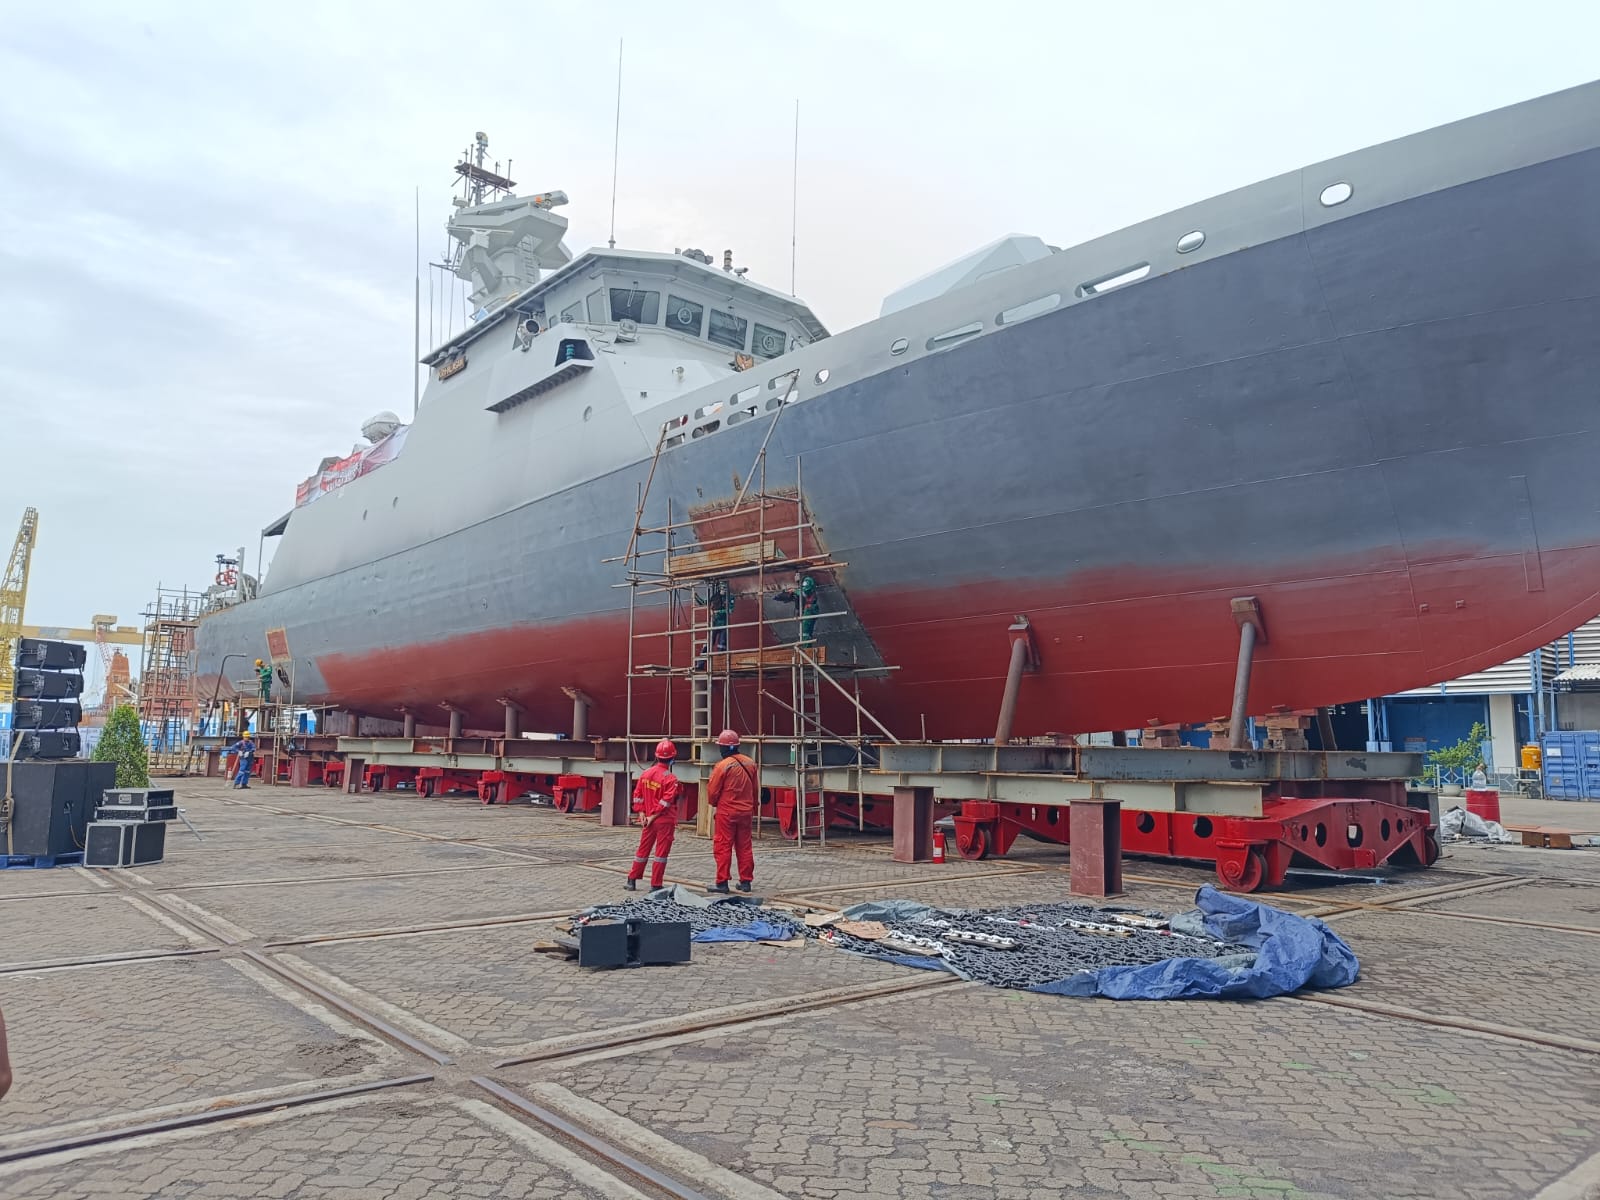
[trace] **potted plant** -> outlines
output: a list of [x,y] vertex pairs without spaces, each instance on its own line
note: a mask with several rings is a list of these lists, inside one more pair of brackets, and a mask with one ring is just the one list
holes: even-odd
[[1482,744],[1488,737],[1488,730],[1482,722],[1475,722],[1466,737],[1453,745],[1429,752],[1427,759],[1434,771],[1435,781],[1443,795],[1460,795],[1466,778],[1482,761]]

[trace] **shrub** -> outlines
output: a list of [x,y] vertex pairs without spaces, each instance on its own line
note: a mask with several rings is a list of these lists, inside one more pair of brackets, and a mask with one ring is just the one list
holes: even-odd
[[93,761],[116,762],[116,786],[120,788],[149,788],[148,754],[144,743],[137,711],[133,706],[124,704],[116,707],[107,720],[92,755]]
[[1488,730],[1482,722],[1474,722],[1466,738],[1452,745],[1428,753],[1428,762],[1441,772],[1459,771],[1464,777],[1482,762],[1482,743],[1488,739]]

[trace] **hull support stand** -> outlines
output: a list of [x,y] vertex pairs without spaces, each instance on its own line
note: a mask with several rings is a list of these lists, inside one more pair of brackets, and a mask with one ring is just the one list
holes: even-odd
[[587,717],[592,701],[585,693],[574,687],[567,687],[562,690],[573,701],[571,740],[577,742],[587,741],[588,737]]
[[521,714],[524,707],[509,697],[501,697],[500,702],[505,708],[504,727],[504,738],[508,741],[519,739],[521,735]]
[[1238,750],[1246,748],[1248,740],[1248,695],[1255,649],[1258,643],[1265,644],[1267,640],[1260,604],[1256,596],[1233,598],[1230,603],[1233,618],[1240,631],[1239,649],[1229,722],[1229,748]]
[[1000,746],[1009,745],[1022,678],[1025,672],[1038,672],[1040,661],[1030,625],[1026,616],[1018,615],[1007,632],[1011,643],[1009,666],[997,722],[994,744]]

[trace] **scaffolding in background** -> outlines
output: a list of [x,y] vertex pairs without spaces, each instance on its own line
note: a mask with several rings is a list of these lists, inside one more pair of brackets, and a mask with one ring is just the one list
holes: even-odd
[[174,589],[158,586],[156,596],[145,612],[144,642],[137,690],[139,715],[152,769],[163,770],[183,769],[187,757],[190,728],[196,709],[194,690],[194,655],[198,622],[202,607],[203,593],[187,588]]
[[[707,508],[679,520],[669,499],[663,526],[645,526],[644,515],[656,461],[640,491],[632,535],[624,561],[629,594],[626,739],[629,769],[650,761],[653,745],[662,738],[691,743],[691,761],[705,761],[721,727],[743,727],[741,747],[765,767],[781,761],[784,747],[793,772],[794,820],[783,831],[802,844],[809,838],[825,844],[828,824],[823,767],[845,765],[855,767],[858,828],[866,822],[861,770],[875,759],[867,724],[895,740],[861,703],[859,677],[892,668],[828,661],[828,647],[814,635],[818,621],[854,615],[845,610],[803,609],[797,592],[794,617],[768,617],[766,604],[804,574],[832,579],[842,565],[820,547],[813,518],[805,502],[799,461],[792,492],[769,490],[763,444],[750,479],[729,509]],[[659,729],[642,728],[635,687],[647,680],[664,686],[664,709]],[[832,731],[821,720],[824,684],[851,704],[855,732]],[[675,695],[685,683],[690,697],[686,735],[675,716]],[[754,720],[742,711],[738,696],[740,688],[755,701]],[[794,625],[793,638],[774,637],[773,623]],[[754,620],[733,620],[734,613],[754,602]],[[661,615],[649,628],[641,627],[641,612]],[[667,442],[665,429],[655,459]],[[828,762],[828,748],[840,748]]]

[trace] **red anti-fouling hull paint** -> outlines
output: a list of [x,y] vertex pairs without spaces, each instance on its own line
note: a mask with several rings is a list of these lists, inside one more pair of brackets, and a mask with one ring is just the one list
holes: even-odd
[[[1544,551],[1535,576],[1521,554],[1481,555],[1435,547],[1408,566],[1400,554],[1268,572],[1258,569],[1160,575],[1152,571],[1105,572],[1048,583],[967,585],[851,595],[848,600],[886,662],[901,668],[884,681],[863,684],[866,704],[900,736],[971,737],[993,731],[1009,650],[1006,628],[1021,614],[1032,624],[1041,669],[1024,677],[1014,733],[1077,732],[1213,719],[1227,712],[1239,642],[1228,601],[1241,594],[1260,599],[1268,636],[1258,649],[1251,689],[1253,713],[1347,702],[1398,691],[1494,665],[1550,641],[1600,612],[1600,550]],[[571,708],[560,688],[578,685],[594,699],[590,731],[615,734],[624,728],[628,634],[625,613],[552,625],[516,627],[379,650],[325,655],[316,660],[330,696],[356,711],[388,716],[410,706],[432,720],[441,701],[466,709],[471,727],[499,728],[502,696],[524,705],[525,730],[566,730]],[[666,690],[659,680],[643,680],[635,689],[634,727],[652,731],[666,729]],[[737,694],[736,721],[755,724],[757,698],[748,687]],[[678,728],[687,727],[687,689],[681,686],[673,698]],[[788,717],[767,703],[761,725],[786,730]]]

